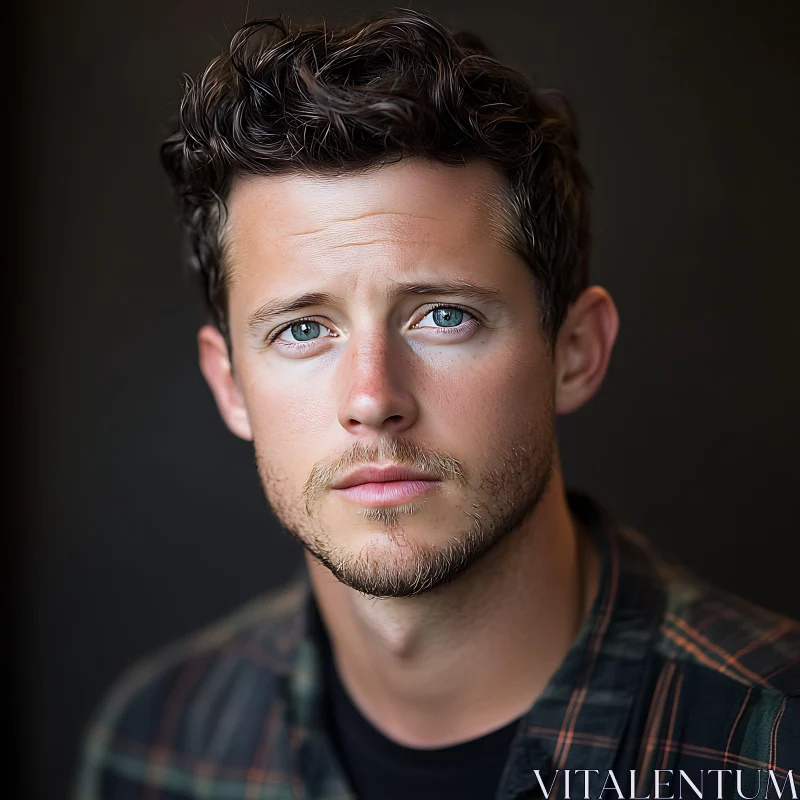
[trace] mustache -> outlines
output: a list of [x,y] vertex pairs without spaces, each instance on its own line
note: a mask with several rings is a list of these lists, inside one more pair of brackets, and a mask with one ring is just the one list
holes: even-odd
[[397,465],[429,473],[444,481],[448,480],[464,486],[467,482],[466,475],[460,462],[454,457],[448,454],[427,449],[408,440],[398,438],[384,439],[371,442],[359,441],[347,450],[316,462],[304,486],[302,494],[304,499],[307,513],[311,514],[312,510],[322,495],[327,490],[346,473],[360,466],[365,466],[378,462],[389,461]]

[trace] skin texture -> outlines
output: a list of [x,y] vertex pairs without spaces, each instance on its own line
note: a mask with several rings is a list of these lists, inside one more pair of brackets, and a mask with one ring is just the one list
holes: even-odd
[[[327,178],[305,175],[238,179],[230,192],[225,236],[233,365],[220,332],[208,326],[199,331],[200,365],[230,430],[254,443],[263,489],[279,520],[305,546],[313,586],[345,686],[363,713],[392,739],[411,746],[438,747],[473,738],[509,722],[532,704],[569,648],[597,590],[596,552],[566,506],[553,418],[581,407],[601,385],[618,328],[618,315],[609,294],[592,286],[573,304],[552,351],[538,327],[540,309],[529,267],[498,242],[497,175],[487,163],[473,162],[464,167],[435,165],[411,159],[363,173]],[[440,479],[434,490],[410,503],[373,509],[343,497],[333,484],[355,466],[390,463],[416,467]],[[277,310],[305,296],[302,309]],[[442,328],[442,314],[460,324]]]

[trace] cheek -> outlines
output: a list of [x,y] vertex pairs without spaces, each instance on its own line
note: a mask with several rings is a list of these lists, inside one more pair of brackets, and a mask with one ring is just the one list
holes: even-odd
[[295,374],[289,378],[279,370],[264,368],[261,364],[249,367],[243,374],[243,392],[255,440],[261,454],[283,472],[289,474],[298,473],[305,480],[312,462],[325,454],[315,452],[315,443],[320,442],[327,427],[325,420],[330,417],[330,392],[326,391],[324,382],[313,376],[299,377]]
[[433,429],[449,430],[454,441],[464,445],[473,442],[483,448],[489,447],[537,424],[548,411],[552,403],[549,397],[551,379],[546,362],[535,354],[504,351],[495,351],[490,357],[466,356],[450,362],[444,372],[440,369],[428,372],[423,379],[429,383],[427,404]]

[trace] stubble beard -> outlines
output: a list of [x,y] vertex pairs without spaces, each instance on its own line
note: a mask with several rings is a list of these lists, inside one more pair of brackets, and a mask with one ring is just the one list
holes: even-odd
[[[553,415],[547,412],[537,425],[529,424],[524,435],[500,452],[475,480],[469,482],[460,463],[449,455],[433,452],[403,439],[383,439],[371,444],[360,443],[346,453],[316,464],[300,498],[292,498],[286,490],[290,484],[286,478],[256,445],[256,462],[266,497],[275,515],[288,533],[341,582],[369,597],[380,598],[416,596],[453,581],[490,550],[520,528],[533,513],[549,485],[552,474],[555,446]],[[470,499],[463,508],[464,526],[436,545],[405,536],[402,524],[420,510],[420,504],[413,503],[391,507],[357,509],[359,516],[379,525],[390,544],[378,546],[367,544],[357,551],[334,544],[330,533],[320,521],[316,512],[334,476],[339,475],[348,467],[380,460],[389,460],[401,465],[433,472],[467,492]]]

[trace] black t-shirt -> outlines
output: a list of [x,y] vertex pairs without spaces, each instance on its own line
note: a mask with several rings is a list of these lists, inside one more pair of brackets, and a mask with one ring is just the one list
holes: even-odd
[[327,639],[323,634],[323,661],[325,692],[325,723],[331,739],[359,800],[441,800],[451,798],[462,800],[491,800],[495,797],[502,773],[519,720],[477,739],[439,749],[419,749],[402,746],[389,739],[373,726],[354,705],[338,676]]

